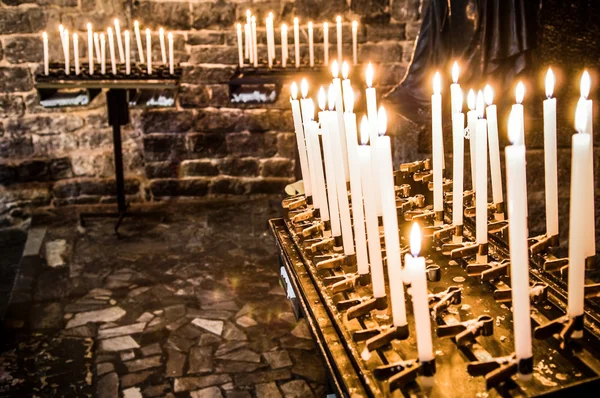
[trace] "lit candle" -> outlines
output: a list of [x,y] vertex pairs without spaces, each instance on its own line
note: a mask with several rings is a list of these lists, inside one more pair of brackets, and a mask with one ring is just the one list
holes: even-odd
[[593,105],[592,100],[588,100],[591,84],[590,74],[585,70],[581,77],[580,89],[581,97],[579,100],[583,105],[586,115],[585,133],[590,136],[590,144],[589,167],[591,171],[587,177],[589,182],[586,185],[587,192],[586,195],[588,199],[586,210],[587,211],[586,222],[583,228],[586,230],[586,257],[595,256],[596,252],[595,247],[595,211],[594,204],[595,200],[594,186],[595,188],[593,166],[594,162],[593,155]]
[[[453,225],[460,228],[463,224],[463,202],[464,158],[464,124],[465,122],[464,113],[462,113],[462,92],[460,89],[452,95],[452,108],[455,112],[452,116],[453,146]],[[454,233],[453,240],[456,243],[462,242],[462,235]],[[456,232],[461,232],[457,230]]]
[[308,165],[307,153],[302,122],[302,117],[301,113],[300,102],[297,97],[298,93],[298,89],[297,85],[294,81],[291,86],[291,96],[290,101],[292,109],[293,118],[300,161],[301,170],[306,197],[312,196],[312,190]]
[[251,16],[251,24],[252,44],[253,64],[255,68],[258,66],[258,62],[257,43],[256,20],[255,16]]
[[429,362],[435,359],[432,342],[430,315],[428,296],[428,291],[426,275],[425,258],[419,256],[421,245],[421,232],[417,223],[413,223],[410,235],[410,247],[412,255],[408,253],[405,258],[405,270],[406,278],[411,285],[410,291],[412,296],[413,310],[415,321],[418,356],[420,363]]
[[271,48],[271,42],[270,27],[272,23],[272,19],[268,16],[266,19],[266,24],[267,44],[267,52],[268,68],[272,68],[273,62],[273,54]]
[[94,32],[93,36],[95,52],[96,54],[96,58],[99,63],[101,63],[101,55],[99,38],[99,34],[96,32]]
[[329,34],[328,23],[324,21],[323,26],[323,30],[324,50],[324,65],[328,67],[329,61]]
[[321,124],[321,131],[323,143],[323,152],[324,160],[327,191],[327,195],[329,206],[329,210],[331,229],[333,238],[341,236],[341,229],[339,215],[339,211],[337,195],[333,157],[331,146],[331,141],[329,131],[329,120],[328,120],[330,112],[325,110],[327,100],[326,97],[325,90],[321,87],[318,94],[318,104],[321,110],[319,113],[319,120]]
[[[345,60],[342,65],[342,75],[343,79],[342,82],[342,86],[344,98],[344,106],[346,107],[351,106],[353,109],[354,103],[353,104],[354,99],[354,93],[352,92],[351,97],[346,97],[346,92],[348,92],[352,91],[351,83],[350,79],[349,78],[349,66],[348,64]],[[345,100],[352,97],[352,104],[348,104]]]
[[131,70],[130,53],[130,34],[128,30],[124,30],[125,51],[125,59],[126,75],[129,75]]
[[301,91],[302,97],[300,100],[303,130],[307,155],[307,165],[309,172],[311,188],[312,188],[312,204],[314,208],[320,212],[321,206],[321,197],[319,191],[319,185],[315,171],[314,157],[312,153],[313,149],[313,145],[310,141],[312,137],[309,131],[314,120],[314,104],[311,98],[305,98],[308,93],[308,84],[305,78],[301,80]]
[[[496,105],[493,105],[493,91],[490,85],[486,85],[484,89],[484,98],[487,105],[486,112],[489,151],[493,201],[495,205],[501,208],[503,202],[502,181],[500,159],[500,154],[498,134],[497,115]],[[503,219],[503,214],[496,214],[496,219]]]
[[398,229],[398,216],[396,207],[393,166],[390,137],[385,135],[387,128],[387,116],[384,108],[380,107],[378,114],[378,139],[372,146],[375,155],[379,160],[379,177],[379,182],[383,219],[387,264],[392,310],[393,322],[394,326],[407,326],[406,314],[404,288],[402,278],[400,243]]
[[442,123],[442,108],[441,85],[441,78],[439,72],[436,72],[433,81],[433,94],[431,98],[432,104],[432,147],[433,169],[433,183],[434,187],[433,194],[433,209],[435,213],[435,224],[440,226],[443,222],[443,175],[442,170],[443,164],[443,146]]
[[342,63],[342,44],[343,46],[342,39],[342,19],[341,15],[336,17],[337,37],[337,56],[338,62]]
[[361,129],[360,133],[361,145],[357,148],[361,167],[360,171],[361,175],[362,189],[364,201],[368,248],[370,261],[372,286],[374,297],[377,298],[385,297],[385,287],[378,222],[376,207],[377,198],[373,185],[374,177],[373,175],[371,147],[367,144],[369,139],[371,126],[366,117],[363,117],[361,124]]
[[238,23],[237,26],[237,34],[238,50],[239,66],[240,68],[244,66],[244,56],[243,52],[242,33],[242,28],[240,23]]
[[111,27],[108,27],[107,30],[108,39],[109,43],[109,50],[111,59],[111,63],[112,75],[116,75],[117,71],[116,66],[115,52],[114,43],[113,32]]
[[[343,112],[341,115],[341,125],[338,117],[340,113],[338,108],[334,113],[334,107],[344,99],[337,99],[338,93],[338,88],[332,83],[329,88],[328,97],[328,101],[330,113],[329,122],[329,133],[331,137],[331,149],[333,152],[334,168],[338,198],[341,224],[344,255],[349,256],[354,254],[354,241],[349,207],[346,174],[344,168],[344,157],[347,156],[347,148],[345,140],[345,132],[343,129]],[[339,91],[341,94],[341,85],[339,85]]]
[[44,73],[45,75],[49,75],[49,65],[48,44],[48,36],[46,32],[44,31],[42,35],[43,41],[43,46],[44,66]]
[[124,63],[125,59],[124,58],[124,51],[121,36],[120,24],[118,19],[114,19],[115,32],[118,51],[119,55],[119,59],[121,63]]
[[477,118],[478,118],[476,109],[476,99],[474,90],[470,89],[467,96],[467,103],[469,110],[467,113],[467,124],[469,132],[470,159],[471,165],[471,187],[473,192],[476,192],[476,130]]
[[358,23],[355,19],[352,23],[352,33],[353,53],[353,64],[357,66],[357,37]]
[[308,21],[308,27],[309,47],[309,61],[310,67],[314,67],[314,53],[313,32],[313,25],[312,21]]
[[64,39],[64,26],[61,24],[59,24],[58,30],[59,28],[59,33],[61,41],[61,45],[63,49],[63,53],[64,51],[65,44]]
[[249,61],[251,64],[253,61],[251,41],[252,36],[251,33],[251,11],[248,9],[246,12],[245,36],[245,52],[246,58],[250,60]]
[[[161,26],[159,29],[159,38],[161,53],[162,65],[167,64],[166,46],[165,43],[164,30]],[[241,28],[238,28],[239,31],[238,36],[238,43],[241,43]],[[241,44],[238,45],[241,46]]]
[[[507,183],[508,208],[510,221],[508,225],[509,229],[510,265],[514,332],[515,348],[516,356],[518,360],[528,359],[532,357],[530,314],[529,273],[529,264],[527,238],[527,215],[526,210],[527,192],[521,188],[526,185],[525,162],[525,146],[520,138],[521,132],[518,120],[514,118],[516,113],[512,112],[509,121],[509,137],[513,145],[505,147]],[[485,175],[482,170],[478,168],[478,175]],[[478,196],[486,190],[478,190]]]
[[152,73],[152,63],[151,42],[151,34],[150,29],[146,29],[146,48],[147,52],[146,56],[147,60],[147,72],[150,76]]
[[[456,112],[457,113],[461,111],[456,107],[462,107],[462,93],[460,85],[458,84],[459,70],[458,62],[454,62],[452,69],[452,80],[454,82],[450,85],[451,103],[451,111],[453,116]],[[458,101],[458,96],[460,96],[460,104]]]
[[377,134],[376,128],[377,124],[377,108],[376,91],[374,87],[372,87],[373,83],[374,71],[373,67],[371,63],[369,63],[366,69],[366,82],[367,86],[366,93],[367,115],[371,128],[369,131],[371,135],[370,137],[370,141],[373,142],[375,141]]
[[300,58],[299,37],[299,22],[298,17],[294,18],[294,36],[295,56],[295,66],[297,69],[300,65]]
[[323,167],[322,151],[319,136],[320,130],[316,121],[313,120],[309,122],[308,132],[307,133],[309,138],[307,144],[311,146],[309,154],[312,158],[310,171],[312,177],[313,173],[316,177],[312,180],[315,182],[315,187],[313,187],[314,195],[318,196],[318,199],[321,221],[326,222],[330,220],[329,213],[329,209],[327,201],[327,197]]
[[99,34],[100,40],[100,48],[101,68],[101,73],[102,75],[106,74],[106,47],[105,36],[103,32]]
[[337,120],[339,128],[340,142],[342,150],[341,156],[342,156],[343,167],[342,171],[344,179],[347,183],[349,179],[348,161],[346,135],[344,127],[343,104],[343,100],[341,79],[338,77],[339,73],[339,65],[336,60],[332,64],[333,83],[335,95],[335,103],[337,116]]
[[173,33],[169,31],[168,36],[169,56],[169,72],[172,76],[174,73],[174,51],[173,46],[174,48],[173,41]]
[[[487,122],[484,116],[484,103],[483,94],[480,90],[477,95],[477,101],[476,108],[479,119],[477,120],[475,133],[477,137],[476,144],[476,166],[477,170],[476,185],[476,242],[480,245],[487,245],[488,241],[487,221],[488,207],[487,195],[488,191],[487,186]],[[477,254],[477,262],[481,264],[487,264],[487,250],[484,254]]]
[[70,75],[70,47],[69,30],[64,28],[63,33],[64,52],[65,64],[65,71],[66,75]]
[[519,134],[517,138],[519,143],[524,144],[524,109],[522,103],[524,98],[525,88],[523,83],[519,82],[516,87],[516,104],[512,104],[512,110],[514,111],[515,123],[519,130]]
[[74,56],[75,74],[79,76],[80,71],[79,58],[78,37],[78,33],[73,33],[73,40]]
[[557,148],[556,125],[556,98],[552,98],[553,94],[555,79],[552,71],[549,67],[545,81],[545,88],[547,99],[543,101],[544,129],[544,154],[545,162],[546,224],[546,232],[548,238],[559,235],[558,209],[557,167]]
[[[588,212],[589,200],[587,183],[588,185],[590,170],[591,136],[585,132],[587,127],[587,107],[585,102],[580,101],[576,107],[575,122],[578,133],[573,135],[572,141],[571,191],[570,202],[569,254],[568,281],[568,304],[567,311],[570,318],[582,316],[584,311],[585,262],[587,255],[587,230],[581,227],[586,225],[586,219],[591,217]],[[574,337],[578,338],[582,337],[580,332]]]
[[268,50],[270,53],[272,59],[275,59],[276,55],[275,52],[274,31],[273,25],[274,23],[274,16],[272,12],[269,12],[268,17],[268,22],[266,28],[267,28]]
[[144,63],[144,52],[141,37],[139,26],[139,23],[136,19],[134,22],[134,29],[136,38],[137,50],[140,63]]
[[282,53],[282,68],[286,68],[287,64],[288,52],[288,41],[287,34],[288,28],[286,24],[282,24],[281,29],[281,41],[282,45],[281,49]]
[[88,21],[87,26],[87,46],[88,56],[89,74],[92,75],[94,70],[93,44],[93,36],[92,25]]

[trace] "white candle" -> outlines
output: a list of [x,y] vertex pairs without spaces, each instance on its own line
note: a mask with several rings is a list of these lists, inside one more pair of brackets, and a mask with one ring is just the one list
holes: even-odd
[[308,28],[309,48],[309,61],[310,67],[314,67],[314,52],[313,31],[313,25],[312,21],[308,21]]
[[395,197],[394,179],[390,137],[385,135],[387,128],[387,117],[384,108],[380,107],[378,114],[378,132],[379,136],[373,148],[375,154],[379,159],[379,176],[373,176],[380,179],[380,193],[382,206],[387,264],[392,310],[393,322],[394,326],[404,326],[407,324],[405,302],[404,288],[402,280],[402,274],[400,244],[398,229],[397,213]]
[[[476,124],[476,166],[477,170],[476,185],[476,242],[480,245],[488,243],[488,233],[487,229],[488,223],[487,219],[488,207],[487,195],[488,191],[487,186],[487,123],[484,117],[484,103],[483,94],[480,90],[477,95],[477,103],[476,108],[479,118]],[[477,263],[487,263],[487,255],[481,255],[477,254]]]
[[271,48],[271,44],[270,27],[272,23],[272,21],[270,17],[269,16],[266,20],[266,24],[267,44],[267,52],[268,68],[272,68],[273,62],[273,54]]
[[568,314],[571,318],[583,315],[584,309],[585,261],[587,255],[587,240],[586,236],[587,230],[582,227],[586,225],[586,219],[591,216],[587,213],[589,202],[587,194],[590,170],[591,136],[586,133],[587,115],[586,102],[578,102],[575,118],[576,126],[578,133],[573,135],[572,141],[571,191],[570,202],[569,255],[568,282]]
[[257,42],[256,21],[256,20],[255,16],[251,16],[251,23],[252,45],[253,63],[254,67],[258,67],[258,63]]
[[591,84],[590,74],[585,70],[582,76],[580,86],[581,97],[579,102],[585,104],[584,108],[586,112],[586,118],[585,133],[590,136],[590,144],[589,167],[591,171],[587,177],[589,182],[586,184],[588,201],[586,222],[584,227],[587,232],[586,241],[586,257],[595,256],[596,252],[595,247],[595,209],[594,205],[595,199],[595,184],[593,166],[594,162],[593,153],[593,105],[592,100],[588,100]]
[[[342,65],[342,78],[343,76],[342,84],[342,88],[344,99],[344,105],[346,109],[349,105],[353,110],[354,102],[354,93],[351,86],[351,82],[349,78],[349,65],[345,60]],[[346,100],[350,98],[352,99],[352,103],[349,104]],[[346,95],[347,92],[352,92],[348,98]]]
[[297,83],[293,82],[291,86],[291,96],[290,101],[292,109],[293,118],[300,161],[301,170],[305,192],[306,196],[312,196],[312,190],[308,165],[307,153],[302,122],[302,118],[300,104],[299,100],[297,99],[298,91]]
[[121,36],[120,24],[118,19],[114,19],[115,32],[117,44],[119,55],[119,59],[122,64],[125,61],[124,56],[124,51]]
[[125,59],[126,75],[129,75],[131,70],[130,66],[130,34],[128,30],[124,30],[125,51]]
[[174,48],[173,41],[173,33],[169,31],[168,36],[169,56],[169,72],[172,76],[174,73],[174,51],[173,46]]
[[[519,82],[516,87],[515,92],[516,104],[512,105],[511,116],[514,111],[514,118],[515,128],[517,128],[519,133],[516,139],[520,140],[517,143],[525,144],[524,137],[524,108],[522,104],[523,98],[524,100],[525,87],[523,83]],[[526,191],[527,189],[526,185],[522,188]],[[526,214],[528,213],[528,209],[526,205]]]
[[275,51],[274,30],[273,26],[274,22],[274,16],[272,12],[269,12],[268,17],[268,22],[266,27],[267,29],[268,49],[270,53],[272,59],[275,59],[276,55]]
[[336,17],[337,37],[337,56],[338,62],[342,63],[342,45],[343,47],[342,38],[342,19],[341,15]]
[[549,68],[546,76],[545,85],[547,99],[543,101],[544,131],[544,151],[545,167],[546,231],[547,237],[557,236],[559,233],[558,210],[557,164],[557,148],[556,125],[556,98],[552,98],[555,81],[553,71]]
[[357,132],[356,115],[353,111],[354,101],[354,92],[350,89],[344,91],[344,99],[345,109],[344,118],[347,137],[349,166],[351,197],[357,262],[357,270],[359,275],[367,275],[369,270],[365,223],[363,197],[361,182],[361,172],[360,161],[358,153],[358,141]]
[[433,350],[431,330],[430,314],[425,264],[425,257],[419,257],[419,253],[421,248],[421,234],[420,229],[417,223],[413,223],[410,235],[410,246],[412,255],[408,253],[405,258],[405,270],[406,278],[411,285],[411,292],[415,322],[418,353],[418,358],[421,363],[431,361],[435,358]]
[[100,33],[99,38],[100,36],[100,49],[101,69],[101,73],[102,75],[106,74],[106,46],[105,37],[104,33]]
[[[343,100],[338,98],[338,91],[335,85],[332,83],[329,88],[328,97],[329,108],[331,115],[329,119],[329,131],[331,138],[334,164],[334,168],[338,198],[343,241],[344,255],[354,255],[354,241],[350,213],[349,207],[346,174],[344,171],[344,156],[347,155],[347,147],[345,141],[345,132],[343,129],[343,114],[342,112],[341,125],[339,119],[340,111],[334,112],[334,106]],[[340,86],[340,94],[341,92],[341,84]],[[344,139],[342,137],[343,133]]]
[[476,193],[476,136],[477,112],[475,108],[476,106],[476,100],[474,90],[470,89],[468,93],[467,99],[467,103],[469,110],[467,113],[467,124],[469,132],[469,139],[471,170],[471,183],[472,191]]
[[353,64],[357,66],[358,61],[357,60],[357,39],[358,23],[355,19],[352,23],[352,33],[353,53]]
[[[459,70],[458,63],[454,62],[452,69],[452,76],[453,84],[450,85],[451,103],[451,115],[462,111],[456,108],[460,105],[462,108],[462,93],[460,85],[458,84]],[[458,102],[458,96],[460,96],[460,102]]]
[[139,23],[136,19],[134,22],[134,29],[136,38],[137,50],[140,63],[144,63],[145,62],[144,57],[144,52],[141,37],[139,25]]
[[[442,108],[441,85],[441,78],[439,72],[436,72],[433,81],[433,94],[431,98],[432,104],[432,147],[433,169],[433,183],[434,187],[433,196],[433,208],[434,212],[443,212],[443,175],[442,170],[443,164],[443,146],[442,123]],[[436,224],[443,222],[436,219]]]
[[281,27],[281,41],[282,45],[281,49],[282,53],[282,60],[281,60],[283,69],[284,67],[285,69],[287,65],[288,51],[288,41],[287,34],[288,28],[286,24],[282,24]]
[[[452,97],[452,108],[456,111],[452,116],[453,146],[453,225],[458,226],[463,226],[463,197],[464,163],[464,126],[465,120],[462,112],[462,91],[459,89]],[[460,241],[459,237],[455,237]]]
[[108,27],[107,30],[109,44],[109,48],[111,60],[111,64],[112,74],[116,75],[117,71],[116,66],[115,52],[114,43],[113,32],[111,27]]
[[369,122],[371,126],[370,135],[371,133],[370,140],[372,142],[376,141],[377,135],[376,127],[377,125],[377,108],[376,91],[374,87],[372,87],[373,83],[374,71],[373,67],[371,63],[369,63],[366,69],[366,74],[365,72],[367,88],[366,91],[366,96],[367,114]]
[[[513,316],[515,348],[516,357],[520,360],[532,357],[530,313],[529,280],[529,263],[527,239],[527,215],[526,210],[527,192],[521,188],[526,184],[525,163],[525,146],[522,142],[518,143],[521,134],[518,119],[513,119],[514,115],[512,112],[509,121],[509,138],[513,144],[505,148],[507,183],[508,207],[510,220],[509,224],[509,235],[510,263]],[[478,195],[483,191],[478,190]],[[482,174],[481,169],[477,169]]]
[[304,136],[307,155],[307,166],[309,171],[311,188],[312,188],[312,202],[314,209],[318,209],[320,212],[321,206],[321,197],[318,191],[319,185],[315,171],[314,157],[312,153],[314,147],[310,141],[312,137],[309,131],[314,120],[314,104],[312,99],[305,97],[308,93],[308,84],[305,78],[301,80],[301,89],[302,97],[300,102]]
[[79,55],[78,33],[73,33],[73,40],[74,56],[75,74],[78,76],[80,72]]
[[374,177],[372,171],[371,147],[367,145],[370,134],[370,124],[367,119],[363,117],[360,130],[361,145],[357,148],[361,167],[361,179],[365,210],[365,215],[367,234],[367,239],[371,271],[371,277],[373,293],[375,298],[380,298],[385,296],[385,287],[378,222],[376,207],[377,198],[373,186]]
[[320,207],[320,211],[321,221],[325,222],[330,220],[329,211],[329,207],[327,201],[327,193],[325,185],[325,181],[323,167],[322,151],[319,137],[320,133],[320,130],[316,121],[312,121],[309,123],[308,134],[309,138],[308,142],[311,147],[311,151],[309,153],[312,158],[311,176],[314,174],[315,187],[313,187],[314,194],[318,196],[318,200]]
[[490,85],[486,85],[484,89],[484,98],[487,105],[486,112],[489,150],[490,163],[490,167],[492,186],[493,200],[495,204],[499,204],[503,202],[502,182],[498,133],[497,116],[497,112],[496,105],[493,105],[493,91]]
[[[166,46],[165,43],[164,30],[161,26],[159,29],[159,38],[161,53],[162,64],[167,64]],[[241,48],[241,27],[239,23],[238,26],[238,47]]]
[[329,34],[328,23],[324,21],[323,26],[323,30],[324,50],[324,65],[328,67],[329,61]]
[[59,35],[61,40],[61,44],[64,54],[65,49],[64,34],[64,26],[61,24],[60,23],[58,28],[59,30]]
[[346,148],[347,148],[346,137],[346,133],[344,128],[343,105],[343,98],[341,80],[338,76],[339,74],[339,65],[335,60],[332,64],[333,83],[335,94],[335,102],[340,138],[341,148],[343,148],[342,154],[343,170],[342,170],[344,179],[347,183],[349,180],[348,158]]
[[295,67],[299,69],[300,63],[300,58],[299,37],[299,22],[298,17],[294,18],[294,33],[295,63]]
[[99,38],[99,34],[96,32],[94,32],[93,36],[95,52],[98,63],[101,63],[101,55]]
[[152,73],[152,62],[151,41],[151,34],[150,29],[146,29],[146,46],[147,52],[146,56],[147,60],[147,72],[150,76]]
[[48,36],[46,32],[44,31],[42,35],[43,41],[43,47],[44,67],[44,73],[45,75],[49,75],[49,66],[48,45]]
[[246,12],[246,23],[244,27],[245,29],[245,55],[246,57],[249,61],[251,64],[253,61],[252,53],[251,38],[251,11],[248,9]]
[[238,60],[239,66],[240,68],[244,66],[243,41],[242,43],[242,28],[240,23],[238,23],[237,26],[237,33],[238,53]]
[[93,43],[93,36],[92,25],[88,21],[87,26],[87,48],[88,56],[89,74],[92,75],[94,70]]
[[69,31],[68,29],[64,29],[63,34],[64,51],[65,63],[65,71],[66,75],[70,75],[70,46]]

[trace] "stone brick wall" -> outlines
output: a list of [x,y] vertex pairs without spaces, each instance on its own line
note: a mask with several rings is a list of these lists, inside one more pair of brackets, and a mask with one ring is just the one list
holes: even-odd
[[[19,223],[27,217],[30,207],[114,202],[112,132],[107,123],[105,96],[100,94],[88,107],[54,110],[42,108],[34,86],[34,74],[42,60],[41,31],[48,30],[51,34],[50,59],[60,59],[56,29],[60,22],[73,31],[83,32],[88,21],[98,28],[109,26],[113,18],[119,18],[123,27],[130,27],[135,18],[144,26],[156,29],[161,25],[175,34],[175,56],[184,66],[181,90],[176,107],[171,109],[132,109],[130,124],[123,129],[124,157],[128,198],[133,201],[154,201],[169,197],[191,197],[280,193],[285,185],[293,180],[295,141],[287,95],[283,95],[273,104],[263,107],[233,105],[229,103],[227,82],[236,67],[237,51],[233,26],[250,7],[262,20],[270,10],[274,12],[277,26],[283,21],[291,25],[294,16],[299,16],[302,22],[333,20],[339,12],[345,16],[346,43],[350,43],[350,21],[355,18],[361,19],[359,38],[359,59],[379,63],[380,89],[396,84],[404,74],[419,27],[421,0],[331,0],[212,1],[92,0],[1,0],[0,5],[0,226]],[[265,39],[258,50],[265,52]],[[321,40],[317,29],[315,41]]]

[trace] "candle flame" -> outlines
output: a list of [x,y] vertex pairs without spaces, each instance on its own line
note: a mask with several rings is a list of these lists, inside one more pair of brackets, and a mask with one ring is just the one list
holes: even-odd
[[78,35],[77,33],[73,33],[73,39],[74,43],[76,41],[78,41]]
[[457,62],[455,61],[452,68],[452,75],[453,83],[457,84],[458,83],[459,71],[459,67]]
[[62,34],[64,30],[64,26],[61,24],[59,24],[59,32]]
[[[129,30],[125,30],[124,33],[124,35],[127,39],[129,36],[130,35]],[[170,33],[169,32],[170,38],[172,38],[172,34]]]
[[148,27],[145,31],[146,35],[150,35],[151,33],[150,29]]
[[268,18],[273,19],[274,17],[274,16],[273,12],[269,12],[268,17]]
[[110,36],[112,36],[112,29],[113,28],[109,27],[107,29],[107,34]]
[[470,89],[467,96],[467,103],[469,110],[473,111],[474,109],[475,111],[476,104],[476,100],[475,93],[473,89]]
[[352,22],[352,28],[353,30],[357,30],[358,25],[358,21],[354,20]]
[[336,78],[338,78],[339,70],[339,66],[337,60],[334,60],[332,63],[331,69],[334,80]]
[[490,85],[486,85],[484,89],[484,98],[485,102],[488,106],[493,104],[493,90]]
[[348,114],[353,112],[354,103],[355,99],[355,95],[352,89],[348,90],[344,90],[344,100],[345,110]]
[[513,110],[510,111],[508,122],[508,132],[509,140],[513,145],[519,141],[520,131],[518,120]]
[[587,124],[587,109],[586,111],[587,105],[585,99],[580,99],[577,105],[575,115],[575,129],[580,133],[585,133]]
[[580,88],[581,97],[585,98],[586,100],[588,97],[590,92],[591,82],[590,76],[587,70],[585,70],[582,75],[581,79]]
[[485,108],[484,102],[483,93],[480,89],[477,94],[476,106],[476,110],[479,118],[484,118],[484,106]]
[[516,87],[516,102],[517,104],[521,104],[523,101],[525,92],[525,88],[523,83],[521,82],[519,82]]
[[328,30],[328,22],[324,22],[323,24],[323,28],[324,30]]
[[308,93],[308,89],[309,89],[307,80],[306,78],[302,78],[300,86],[302,98],[306,98]]
[[296,100],[297,99],[298,89],[296,82],[293,82],[291,85],[291,96],[292,100]]
[[253,14],[251,17],[251,23],[255,23],[254,24],[256,23],[256,18]]
[[251,16],[251,11],[248,9],[247,8],[246,14],[247,18],[250,18]]
[[343,79],[348,79],[349,73],[349,66],[347,62],[345,60],[342,65],[342,73]]
[[134,27],[137,28],[139,27],[139,23],[136,19],[134,22]]
[[299,21],[298,17],[295,17],[294,20],[294,24],[296,27],[299,23]]
[[281,30],[287,32],[288,28],[286,24],[285,23],[281,25]]
[[436,72],[433,79],[433,90],[434,94],[440,94],[441,90],[441,77],[439,72]]
[[421,238],[421,230],[418,223],[414,222],[411,228],[410,237],[410,249],[413,257],[418,257],[421,249],[421,243],[422,245]]
[[88,30],[92,30],[92,25],[89,21],[86,25]]
[[48,36],[47,32],[45,30],[42,34],[43,39],[46,40],[47,40]]
[[545,79],[545,89],[547,98],[551,98],[552,97],[555,83],[555,77],[553,72],[551,68],[549,68]]
[[168,40],[173,40],[173,34],[174,33],[170,32],[168,34]]
[[119,26],[119,22],[118,18],[115,18],[114,20],[114,24],[117,28]]
[[242,29],[241,24],[241,23],[237,23],[237,31],[241,32],[241,27]]
[[323,86],[321,86],[318,93],[318,104],[319,108],[323,111],[325,110],[327,100],[325,90]]
[[328,107],[330,111],[333,111],[335,108],[336,96],[336,92],[335,87],[332,82],[329,87],[327,96],[328,98]]
[[369,130],[370,126],[366,115],[363,115],[360,126],[360,139],[361,145],[367,145],[369,141]]
[[311,30],[313,29],[313,25],[312,21],[309,21],[308,24],[308,29]]
[[342,18],[339,14],[336,18],[336,22],[339,24],[341,24],[342,20]]
[[377,116],[377,131],[379,136],[383,136],[386,134],[387,128],[387,114],[384,107],[380,106]]
[[373,87],[372,86],[373,81],[374,73],[373,67],[371,63],[369,63],[366,69],[366,83],[369,88]]

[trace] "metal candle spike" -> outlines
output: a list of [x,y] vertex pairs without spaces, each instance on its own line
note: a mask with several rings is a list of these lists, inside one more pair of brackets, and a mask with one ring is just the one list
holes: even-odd
[[[547,302],[547,289],[548,287],[545,283],[535,282],[529,289],[530,302],[533,304],[539,304]],[[512,302],[512,289],[507,288],[505,289],[498,289],[494,291],[493,296],[497,303],[508,303]]]
[[488,390],[512,379],[512,376],[518,373],[525,375],[531,375],[533,372],[533,357],[520,360],[517,360],[516,355],[514,353],[508,356],[495,358],[485,361],[481,361],[471,362],[467,367],[468,373],[472,376],[485,376],[486,382],[486,387]]
[[462,300],[462,289],[457,286],[452,286],[447,289],[439,293],[433,294],[429,294],[428,298],[429,300],[429,305],[434,319],[438,317],[440,313],[447,309],[451,305],[460,304]]
[[492,336],[494,331],[494,319],[488,315],[482,315],[477,318],[468,320],[454,325],[439,325],[436,332],[438,337],[442,338],[446,337],[450,337],[454,338],[458,346],[466,346],[472,342],[477,336]]

